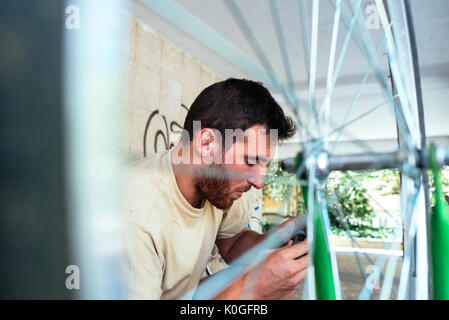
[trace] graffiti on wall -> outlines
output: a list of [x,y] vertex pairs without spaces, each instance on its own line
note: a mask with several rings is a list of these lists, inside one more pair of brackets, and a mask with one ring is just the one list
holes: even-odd
[[[167,120],[167,117],[161,114],[160,110],[156,109],[150,114],[146,123],[143,138],[143,156],[146,157],[150,152],[159,153],[169,149],[174,146],[180,136],[181,129],[184,127],[177,120]],[[180,107],[187,112],[190,109],[182,103]]]

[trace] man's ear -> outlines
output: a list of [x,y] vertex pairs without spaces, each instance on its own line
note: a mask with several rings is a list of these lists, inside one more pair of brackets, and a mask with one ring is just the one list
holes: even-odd
[[221,164],[221,147],[222,141],[220,132],[218,130],[207,128],[203,128],[197,135],[194,139],[194,148],[195,153],[199,155],[202,159],[202,163],[208,164],[212,164],[214,162],[220,161]]

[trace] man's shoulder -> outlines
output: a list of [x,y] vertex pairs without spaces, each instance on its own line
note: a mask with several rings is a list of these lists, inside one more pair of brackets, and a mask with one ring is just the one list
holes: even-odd
[[163,157],[166,153],[162,154],[158,154],[149,156],[139,160],[134,161],[123,166],[122,171],[122,180],[124,187],[128,190],[134,191],[137,189],[142,189],[148,192],[148,190],[156,190],[159,188],[165,174],[164,169]]
[[142,227],[147,228],[150,220],[153,226],[160,223],[163,216],[162,207],[159,203],[163,187],[161,155],[153,155],[146,158],[127,164],[124,168],[122,174],[123,189],[124,199],[123,203],[126,216],[126,220]]
[[125,180],[134,179],[151,174],[158,172],[161,168],[162,162],[162,157],[165,153],[163,154],[154,154],[141,159],[135,160],[127,163],[123,166],[122,170]]

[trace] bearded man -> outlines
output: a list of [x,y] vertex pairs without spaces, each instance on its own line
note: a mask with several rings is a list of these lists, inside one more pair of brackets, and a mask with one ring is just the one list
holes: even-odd
[[[268,236],[248,229],[249,218],[253,209],[247,193],[252,187],[259,189],[263,187],[268,164],[272,160],[277,141],[289,138],[295,133],[296,127],[291,118],[287,117],[269,92],[262,84],[247,80],[229,79],[210,86],[203,90],[190,107],[184,123],[184,132],[180,142],[171,149],[162,154],[149,157],[131,166],[125,176],[127,196],[127,279],[128,297],[132,299],[173,299],[193,296],[208,263],[215,244],[224,259],[228,264]],[[307,241],[294,245],[290,240],[286,245],[270,253],[258,271],[256,279],[247,271],[220,293],[216,299],[240,299],[249,282],[253,280],[250,299],[290,299],[297,284],[305,278],[307,265]]]

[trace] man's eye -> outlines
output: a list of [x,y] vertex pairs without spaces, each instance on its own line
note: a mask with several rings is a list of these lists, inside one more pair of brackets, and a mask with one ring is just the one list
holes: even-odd
[[254,167],[255,165],[255,163],[249,162],[247,159],[246,164],[248,167]]

